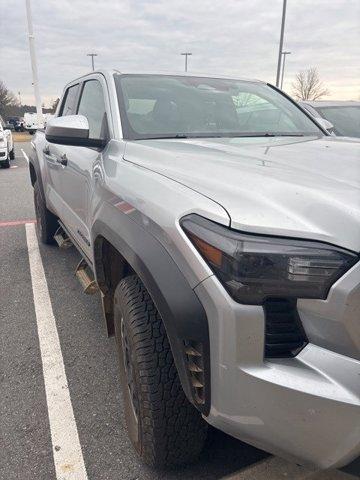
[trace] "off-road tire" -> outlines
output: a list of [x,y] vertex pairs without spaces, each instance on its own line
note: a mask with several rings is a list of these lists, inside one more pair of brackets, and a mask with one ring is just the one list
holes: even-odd
[[38,182],[35,182],[34,187],[34,203],[36,215],[36,229],[38,237],[41,242],[45,244],[54,244],[54,235],[58,227],[58,219],[53,213],[48,210],[41,194],[40,188]]
[[152,467],[167,467],[194,462],[198,458],[206,438],[207,426],[201,415],[185,396],[178,375],[163,322],[149,294],[137,275],[131,275],[121,280],[116,289],[114,296],[115,335],[118,349],[120,364],[120,373],[126,421],[129,435],[135,449],[143,461]]
[[10,151],[9,156],[10,160],[14,160],[15,158],[15,153],[14,148]]
[[9,157],[7,160],[3,161],[1,161],[1,164],[0,164],[2,168],[10,168],[10,162]]

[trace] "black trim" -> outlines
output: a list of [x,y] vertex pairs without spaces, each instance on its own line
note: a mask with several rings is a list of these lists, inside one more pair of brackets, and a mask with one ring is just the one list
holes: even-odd
[[76,82],[78,83],[71,84],[67,86],[65,90],[62,98],[60,104],[59,112],[57,116],[57,117],[61,117],[64,116],[63,113],[64,108],[67,98],[70,89],[76,87],[77,87],[76,94],[72,102],[71,106],[74,107],[74,112],[71,114],[75,114],[75,108],[76,108],[79,96],[80,82]]
[[36,176],[36,182],[38,182],[40,193],[43,200],[46,205],[46,199],[45,197],[43,184],[41,175],[39,162],[37,153],[35,149],[33,149],[31,154],[29,154],[29,169],[30,179],[32,183],[32,180],[30,166],[31,165],[34,169]]
[[265,320],[265,331],[264,358],[293,358],[309,343],[297,309],[297,300],[284,298],[267,298],[263,305]]
[[[96,245],[103,242],[96,242],[97,237],[102,236],[119,252],[141,279],[152,298],[163,320],[182,386],[187,397],[203,414],[207,415],[210,408],[210,362],[208,322],[205,311],[197,296],[173,260],[163,246],[150,234],[126,215],[121,213],[109,204],[103,204],[99,216],[102,220],[96,220],[92,229],[93,243],[95,247],[95,271],[101,271],[102,258],[101,252],[97,252]],[[196,400],[195,394],[191,381],[185,349],[185,343],[190,341],[202,343],[204,370],[205,387],[204,404],[199,404]]]
[[354,477],[354,479],[355,480],[355,478],[360,478],[360,456],[359,456],[349,464],[339,469],[342,471],[352,475],[356,475],[359,477]]
[[84,147],[97,148],[104,148],[109,140],[99,139],[86,138],[76,137],[69,137],[55,136],[46,134],[45,136],[47,141],[50,143],[53,143],[61,145],[80,146]]

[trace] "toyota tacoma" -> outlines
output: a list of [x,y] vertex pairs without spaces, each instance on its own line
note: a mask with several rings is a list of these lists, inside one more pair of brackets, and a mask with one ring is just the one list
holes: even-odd
[[29,166],[34,195],[39,240],[45,243],[57,242],[62,248],[74,244],[82,257],[76,273],[86,293],[100,292],[108,334],[115,336],[119,354],[119,372],[129,437],[143,461],[156,467],[194,461],[202,450],[209,424],[243,441],[281,456],[325,469],[344,466],[360,456],[360,141],[330,136],[322,124],[277,88],[261,81],[204,76],[124,73],[116,71],[98,71],[72,81],[66,86],[54,118],[35,136]]

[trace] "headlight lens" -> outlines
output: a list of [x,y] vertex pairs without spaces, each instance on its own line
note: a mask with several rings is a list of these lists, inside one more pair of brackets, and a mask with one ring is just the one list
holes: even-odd
[[295,298],[308,298],[325,299],[332,284],[339,278],[353,265],[358,261],[359,257],[347,251],[321,243],[308,241],[246,234],[236,232],[196,215],[190,215],[182,219],[181,225],[187,235],[229,293],[236,301],[246,304],[261,304],[268,298],[278,297]]

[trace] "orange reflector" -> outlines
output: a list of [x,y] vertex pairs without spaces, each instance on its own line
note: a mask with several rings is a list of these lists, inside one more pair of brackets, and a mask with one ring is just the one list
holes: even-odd
[[209,244],[203,240],[189,232],[187,232],[189,236],[202,255],[210,262],[220,267],[222,263],[222,251],[213,246]]

